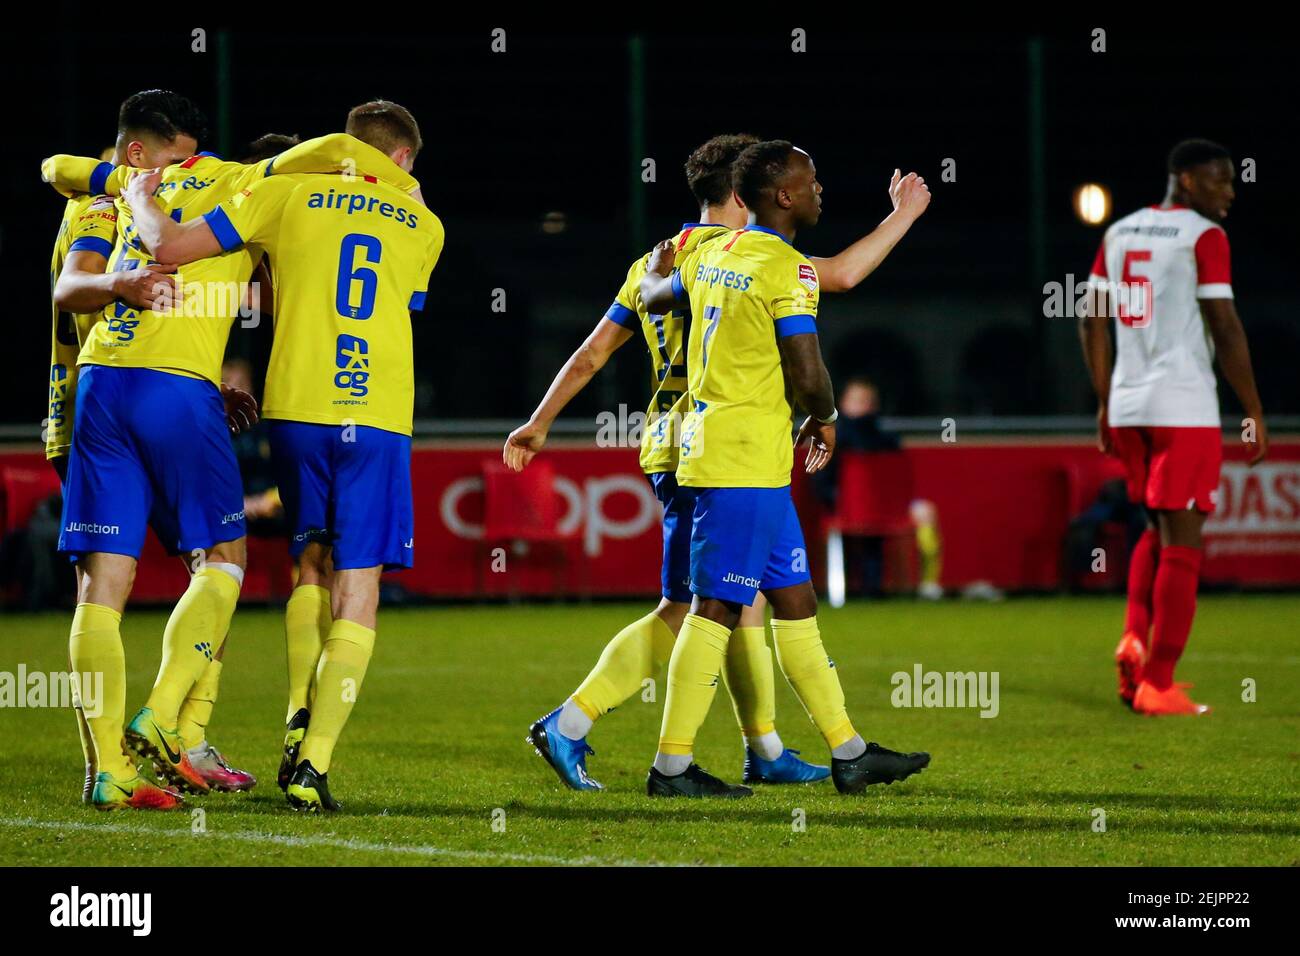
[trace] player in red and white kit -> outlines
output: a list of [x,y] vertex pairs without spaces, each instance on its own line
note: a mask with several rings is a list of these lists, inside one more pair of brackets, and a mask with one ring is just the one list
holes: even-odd
[[[1205,140],[1188,140],[1174,147],[1168,160],[1169,186],[1163,202],[1120,219],[1107,229],[1090,275],[1091,294],[1079,329],[1084,355],[1099,402],[1098,419],[1100,449],[1123,460],[1131,500],[1145,505],[1153,524],[1140,539],[1131,555],[1125,632],[1116,651],[1120,697],[1136,711],[1148,714],[1201,714],[1210,708],[1193,702],[1172,677],[1192,626],[1202,554],[1201,527],[1216,505],[1222,449],[1219,408],[1213,364],[1215,357],[1244,410],[1242,439],[1252,445],[1251,465],[1263,460],[1267,451],[1267,435],[1244,332],[1233,302],[1228,239],[1221,225],[1234,198],[1235,167],[1226,148]],[[1113,369],[1109,333],[1114,316],[1115,342]]]

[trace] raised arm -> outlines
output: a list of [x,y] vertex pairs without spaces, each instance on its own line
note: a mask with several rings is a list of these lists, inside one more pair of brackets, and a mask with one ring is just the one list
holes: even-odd
[[809,413],[796,438],[796,445],[808,438],[811,444],[805,467],[808,474],[818,472],[829,462],[834,451],[836,434],[834,421],[837,417],[831,380],[821,355],[818,336],[815,332],[802,332],[778,338],[785,378],[793,394],[797,405]]
[[1265,459],[1268,449],[1268,436],[1253,371],[1246,334],[1231,298],[1199,299],[1201,312],[1215,344],[1216,357],[1224,376],[1236,395],[1246,417],[1254,422],[1254,448],[1249,462],[1252,466]]
[[409,194],[420,188],[417,180],[399,167],[386,155],[378,149],[346,133],[331,133],[296,144],[267,162],[266,175],[296,173],[320,173],[341,172],[354,175],[374,175]]
[[843,292],[854,288],[876,269],[929,206],[930,194],[923,178],[912,172],[904,176],[896,169],[891,180],[889,192],[894,209],[873,231],[834,256],[825,258],[811,257],[816,267],[822,290],[828,292]]
[[96,159],[65,154],[58,154],[42,160],[41,169],[42,179],[62,195],[69,198],[79,195],[104,193],[116,195],[121,186],[121,173],[109,162]]
[[514,471],[522,471],[545,444],[551,425],[573,397],[578,394],[607,362],[610,356],[633,336],[631,330],[609,319],[603,317],[579,348],[574,352],[554,378],[543,399],[526,424],[516,429],[509,435],[503,450],[503,462]]

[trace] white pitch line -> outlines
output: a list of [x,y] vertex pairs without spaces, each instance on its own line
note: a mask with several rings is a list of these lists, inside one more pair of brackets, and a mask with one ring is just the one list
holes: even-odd
[[[447,849],[429,845],[384,844],[353,839],[274,834],[254,831],[227,831],[214,830],[195,835],[195,839],[221,839],[258,844],[271,844],[289,847],[322,847],[369,852],[396,853],[417,856],[475,860],[496,860],[545,865],[572,866],[612,866],[627,867],[688,865],[661,863],[627,859],[613,859],[591,856],[571,857],[503,852]],[[55,831],[67,830],[90,833],[124,833],[139,836],[172,839],[188,835],[186,830],[165,830],[108,822],[98,824],[74,821],[63,822],[18,818],[0,818],[0,826]]]

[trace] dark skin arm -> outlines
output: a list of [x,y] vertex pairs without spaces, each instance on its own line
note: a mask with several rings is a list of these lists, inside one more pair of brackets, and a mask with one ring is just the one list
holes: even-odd
[[1097,421],[1098,425],[1098,447],[1103,453],[1112,454],[1114,450],[1108,422],[1108,401],[1113,362],[1110,328],[1108,294],[1104,288],[1094,288],[1089,291],[1079,323],[1079,336],[1084,359],[1094,391],[1098,399]]
[[671,277],[675,259],[675,250],[671,240],[663,240],[655,246],[640,287],[642,302],[650,314],[666,314],[686,304],[678,301],[673,291]]
[[831,417],[835,411],[833,386],[821,355],[817,333],[801,333],[778,339],[785,378],[796,404],[810,413],[800,429],[796,441],[796,446],[808,437],[810,446],[805,466],[806,473],[812,474],[824,468],[833,455],[836,437],[835,423],[825,424],[819,420]]
[[1236,395],[1243,409],[1245,418],[1253,420],[1255,428],[1253,451],[1248,463],[1252,466],[1265,459],[1268,449],[1268,435],[1254,376],[1246,335],[1232,299],[1203,299],[1199,301],[1202,315],[1215,344],[1216,355],[1221,371]]

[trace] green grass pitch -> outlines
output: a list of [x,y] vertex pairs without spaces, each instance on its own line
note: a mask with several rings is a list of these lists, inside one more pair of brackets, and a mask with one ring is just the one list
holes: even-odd
[[[529,864],[954,865],[1297,865],[1300,850],[1300,596],[1202,595],[1196,625],[1179,673],[1215,711],[1202,719],[1136,717],[1116,702],[1110,658],[1124,611],[1118,598],[1025,598],[1000,604],[880,602],[822,611],[823,638],[839,669],[855,723],[866,737],[891,747],[932,751],[931,769],[903,783],[841,798],[830,783],[761,789],[747,802],[651,801],[642,792],[661,716],[663,682],[655,704],[634,698],[595,727],[590,772],[609,787],[605,793],[567,792],[524,740],[527,724],[571,693],[613,633],[649,608],[643,604],[385,609],[370,673],[334,761],[330,783],[345,812],[320,818],[290,812],[274,782],[282,732],[284,681],[281,613],[245,608],[236,614],[210,739],[262,781],[251,794],[198,797],[180,814],[96,813],[80,805],[81,765],[74,718],[66,709],[0,709],[0,864],[525,865]],[[918,664],[936,671],[998,671],[1001,712],[986,720],[975,710],[893,708],[890,675]],[[65,670],[67,615],[7,615],[0,630],[0,672]],[[128,717],[143,701],[156,667],[165,613],[134,611],[124,621],[129,676]],[[722,690],[699,740],[697,760],[729,780],[739,781],[742,750],[729,701]],[[778,678],[778,727],[788,744],[821,761],[825,748],[783,679]],[[1257,685],[1254,703],[1241,699],[1247,677]],[[1105,832],[1095,831],[1096,809],[1105,813]]]

